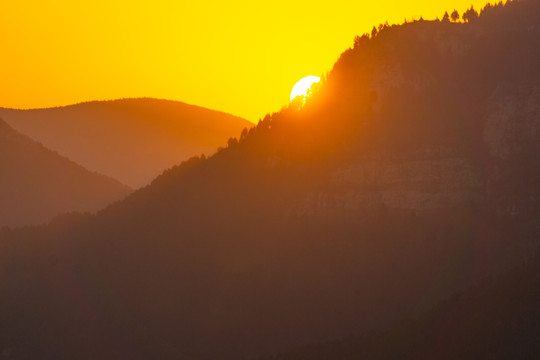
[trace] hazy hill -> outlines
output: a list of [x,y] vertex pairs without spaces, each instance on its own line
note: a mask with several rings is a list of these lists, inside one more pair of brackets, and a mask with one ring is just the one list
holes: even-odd
[[44,223],[60,213],[75,211],[96,211],[115,201],[122,199],[131,191],[128,187],[108,177],[89,171],[52,151],[47,149],[40,144],[17,132],[0,119],[0,227],[8,225],[15,226]]
[[[540,1],[524,0],[485,10],[478,20],[463,24],[423,21],[383,28],[376,34],[356,39],[354,48],[345,51],[309,102],[303,108],[298,101],[277,114],[270,115],[210,159],[196,157],[164,173],[149,186],[92,217],[64,219],[50,226],[4,233],[0,255],[0,308],[11,309],[0,323],[0,341],[20,358],[118,358],[230,359],[277,353],[299,345],[342,338],[349,334],[388,329],[402,318],[414,318],[450,295],[490,275],[496,276],[526,261],[540,243],[540,144],[538,131],[540,123]],[[517,323],[516,332],[532,330]]]
[[103,173],[135,188],[147,184],[164,170],[194,155],[211,154],[220,146],[225,145],[228,138],[238,135],[243,128],[253,126],[249,121],[228,114],[174,101],[144,98],[109,101],[97,101],[57,108],[26,110],[0,109],[0,117],[17,130],[42,143],[47,147],[65,156],[91,170]]

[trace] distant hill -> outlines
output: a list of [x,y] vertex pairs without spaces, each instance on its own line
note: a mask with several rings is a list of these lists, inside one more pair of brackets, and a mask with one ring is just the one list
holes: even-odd
[[115,201],[122,199],[131,191],[128,187],[108,177],[89,171],[14,130],[0,119],[0,226],[17,226],[47,222],[60,213],[76,211],[96,211]]
[[[464,24],[447,21],[417,21],[397,26],[382,26],[370,36],[361,36],[342,55],[304,106],[300,100],[266,118],[209,158],[195,157],[166,171],[146,187],[91,217],[65,218],[47,226],[0,233],[0,309],[0,344],[18,358],[161,359],[237,359],[276,354],[288,349],[372,331],[385,332],[406,319],[421,316],[435,304],[489,276],[496,277],[527,261],[540,246],[540,30],[540,0],[523,0],[484,9],[480,17]],[[512,331],[526,339],[537,325],[517,321]],[[506,322],[481,322],[477,332],[489,333]],[[512,307],[486,297],[481,304]],[[490,358],[490,350],[482,347],[478,358]],[[519,348],[518,335],[507,341]],[[431,337],[430,346],[436,347],[438,339]]]
[[17,130],[42,143],[47,147],[63,155],[89,169],[110,176],[134,188],[147,184],[164,170],[194,155],[211,154],[220,146],[225,146],[228,138],[239,135],[243,128],[253,126],[247,120],[224,113],[174,101],[142,98],[110,101],[97,101],[56,108],[28,110],[17,110],[0,108],[0,117]]

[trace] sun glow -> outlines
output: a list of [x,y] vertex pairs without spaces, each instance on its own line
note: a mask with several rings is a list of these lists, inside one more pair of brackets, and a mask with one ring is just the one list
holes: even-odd
[[303,97],[307,96],[308,91],[314,83],[318,83],[320,81],[320,77],[310,75],[308,76],[303,78],[298,81],[294,86],[292,90],[290,95],[290,99],[291,101],[298,96],[302,96]]
[[52,0],[11,1],[0,1],[0,37],[2,56],[0,71],[0,107],[30,108],[66,105],[84,101],[140,97],[152,97],[176,100],[234,114],[256,123],[260,117],[286,106],[286,92],[302,74],[322,74],[330,71],[342,52],[352,46],[355,36],[370,32],[377,24],[401,24],[405,19],[434,19],[455,8],[460,14],[472,5],[479,11],[488,0],[411,0],[383,0],[379,2],[304,0],[297,1],[279,0],[270,2],[228,1],[177,1],[171,0],[137,1],[84,0],[80,1]]

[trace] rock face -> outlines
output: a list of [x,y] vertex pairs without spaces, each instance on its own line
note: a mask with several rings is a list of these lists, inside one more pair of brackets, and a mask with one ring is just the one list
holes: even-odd
[[407,210],[417,212],[426,212],[459,206],[464,206],[480,202],[484,195],[482,174],[479,174],[477,168],[471,160],[466,158],[444,158],[439,159],[380,161],[372,161],[353,164],[337,170],[333,175],[330,191],[322,193],[310,194],[298,208],[297,213],[301,215],[317,215],[324,216],[333,211],[353,212],[363,210],[378,210],[382,208],[393,210]]
[[[511,195],[503,188],[514,183],[521,173],[526,173],[524,181],[536,179],[536,168],[528,162],[540,145],[540,83],[535,82],[496,88],[485,104],[486,111],[482,114],[479,122],[477,152],[466,157],[457,153],[456,148],[427,148],[420,152],[410,153],[405,156],[388,156],[380,155],[378,159],[368,159],[340,168],[332,175],[331,188],[328,192],[310,194],[298,208],[299,213],[323,215],[327,212],[342,209],[352,210],[381,208],[410,210],[418,212],[437,210],[448,207],[479,203],[489,200],[499,203],[501,213],[516,215],[527,201],[529,207],[538,207],[538,196],[536,187],[528,187],[529,199],[519,197],[518,188]],[[389,92],[387,86],[381,93]],[[391,86],[399,86],[394,82]]]
[[525,84],[519,84],[512,88],[500,87],[496,88],[489,102],[491,108],[488,112],[485,122],[483,133],[483,141],[487,145],[489,152],[493,157],[504,160],[508,159],[527,150],[531,145],[540,141],[540,84],[536,84],[532,86]]
[[[540,73],[536,64],[540,59],[540,50],[526,45],[539,42],[537,19],[532,14],[539,13],[539,3],[534,0],[510,4],[502,11],[502,7],[488,8],[479,19],[463,25],[433,21],[421,21],[396,27],[384,27],[373,39],[356,42],[354,48],[342,54],[326,84],[335,93],[330,101],[344,110],[340,116],[363,124],[356,132],[355,144],[351,145],[355,154],[333,171],[325,186],[311,192],[293,206],[293,213],[325,216],[332,213],[347,216],[356,211],[385,209],[428,213],[460,206],[480,206],[501,215],[531,214],[540,209],[540,166],[534,155],[540,153]],[[502,24],[514,24],[510,32]]]

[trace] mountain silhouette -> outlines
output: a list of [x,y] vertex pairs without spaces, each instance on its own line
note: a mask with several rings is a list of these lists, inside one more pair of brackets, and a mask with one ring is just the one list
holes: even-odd
[[0,109],[0,116],[15,129],[89,169],[107,175],[135,188],[145,185],[164,170],[194,155],[211,154],[220,146],[225,144],[229,137],[237,135],[243,128],[253,126],[249,121],[228,114],[174,101],[142,98],[110,101],[97,101],[56,108],[28,110]]
[[427,359],[525,359],[538,357],[540,353],[540,346],[537,340],[540,335],[540,314],[538,307],[540,300],[540,258],[537,253],[534,259],[516,269],[497,277],[486,279],[476,285],[454,295],[415,319],[402,321],[386,332],[370,332],[360,336],[344,338],[336,341],[308,346],[287,353],[266,358],[276,360],[292,360],[309,359],[313,360],[386,359],[422,360]]
[[[484,8],[478,17],[469,12],[466,23],[421,20],[397,26],[382,25],[371,34],[356,38],[353,47],[345,51],[305,103],[299,98],[280,112],[267,116],[211,157],[195,157],[164,172],[149,185],[91,217],[61,218],[49,226],[2,232],[0,267],[0,308],[9,309],[0,321],[0,343],[18,358],[183,359],[235,359],[276,354],[299,346],[372,331],[386,331],[403,319],[419,317],[435,304],[489,276],[498,276],[527,261],[538,248],[540,236],[540,143],[539,138],[540,112],[540,0],[523,0]],[[516,333],[533,329],[516,323]]]
[[47,222],[60,213],[76,211],[96,211],[115,201],[122,199],[132,190],[128,187],[112,179],[97,173],[93,173],[50,150],[29,138],[17,132],[0,119],[0,226],[17,226]]

